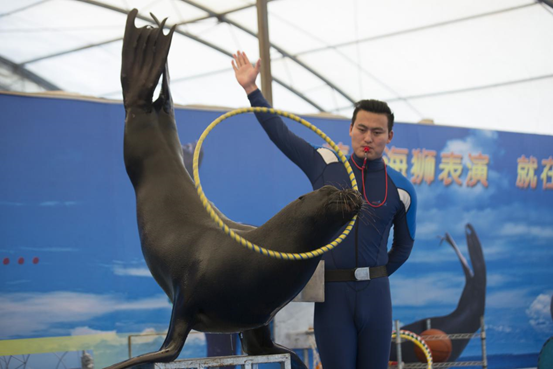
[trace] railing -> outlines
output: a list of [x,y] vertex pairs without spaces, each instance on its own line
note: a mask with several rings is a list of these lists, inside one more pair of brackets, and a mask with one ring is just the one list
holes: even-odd
[[139,366],[139,369],[199,369],[219,367],[231,365],[239,365],[247,369],[258,369],[258,364],[275,363],[280,363],[281,369],[291,369],[291,362],[289,354],[278,354],[274,355],[244,356],[245,355],[192,359],[178,360],[168,363],[153,363]]
[[[163,363],[141,364],[137,369],[183,369],[185,368],[200,369],[233,365],[239,365],[247,369],[258,369],[258,364],[273,363],[281,363],[281,369],[291,369],[290,354],[276,354],[274,355],[267,355],[251,356],[243,355],[214,357],[176,360],[170,363]],[[130,359],[133,355],[132,350],[132,344],[133,338],[141,338],[150,336],[165,336],[166,332],[162,333],[134,334],[128,335],[128,354]],[[204,334],[199,332],[191,332],[190,335],[195,334]]]
[[[459,339],[468,340],[480,337],[481,341],[482,357],[482,361],[461,361],[449,362],[433,363],[432,368],[468,367],[480,366],[484,369],[487,369],[488,363],[487,363],[486,340],[486,333],[483,315],[480,320],[481,326],[480,333],[466,334],[447,334],[447,337],[452,340]],[[425,363],[407,363],[399,362],[398,365],[390,365],[389,369],[426,369],[428,365]],[[438,339],[443,337],[443,335],[426,335],[422,338],[429,341],[433,339]],[[399,343],[398,348],[398,361],[401,361],[401,346]],[[427,320],[427,329],[430,329],[430,322]],[[398,320],[395,325],[399,325]]]
[[[287,353],[280,355],[248,356],[235,356],[180,360],[170,363],[157,363],[153,366],[143,368],[168,369],[197,368],[205,368],[229,365],[241,365],[248,369],[253,369],[257,368],[257,364],[281,362],[281,367],[285,369],[291,369],[290,357]],[[452,340],[469,340],[473,338],[481,338],[482,357],[482,361],[463,361],[432,363],[432,368],[469,367],[480,367],[487,369],[488,365],[487,361],[486,344],[486,333],[484,321],[484,317],[481,317],[481,326],[480,333],[466,334],[447,334],[447,337]],[[429,364],[423,363],[405,363],[401,362],[397,365],[390,365],[389,369],[427,369]],[[155,333],[153,334],[129,335],[128,340],[129,358],[132,357],[132,337],[143,337],[153,335],[165,335],[165,333]],[[303,360],[308,366],[309,350],[316,350],[313,343],[312,347],[303,349]],[[424,335],[425,340],[440,339],[444,335]],[[401,343],[398,347],[398,359],[401,359]],[[313,331],[308,331],[304,333],[309,336],[313,334]],[[430,329],[430,322],[427,322],[427,329]],[[284,361],[283,357],[286,357],[288,361]],[[264,360],[274,360],[272,361],[262,361]]]

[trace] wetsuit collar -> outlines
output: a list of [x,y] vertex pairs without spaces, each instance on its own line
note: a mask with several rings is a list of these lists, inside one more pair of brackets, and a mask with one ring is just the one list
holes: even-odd
[[[380,170],[384,168],[384,162],[382,158],[378,158],[378,159],[371,160],[367,160],[366,165],[366,170],[369,171],[373,171]],[[364,162],[364,158],[359,158],[356,154],[352,154],[352,159],[361,167],[362,167]]]

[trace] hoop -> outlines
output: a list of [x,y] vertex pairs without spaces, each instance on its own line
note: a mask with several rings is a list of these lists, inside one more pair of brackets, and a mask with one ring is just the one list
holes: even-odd
[[224,120],[235,115],[253,112],[271,113],[286,117],[298,122],[307,127],[316,133],[328,143],[337,154],[345,167],[354,190],[358,189],[354,173],[346,158],[342,153],[338,146],[325,134],[318,128],[301,118],[293,114],[276,109],[260,107],[252,107],[233,110],[221,116],[215,120],[205,129],[197,143],[194,153],[193,160],[193,175],[197,191],[203,205],[211,217],[227,235],[243,246],[258,253],[275,258],[289,260],[301,260],[314,258],[333,249],[344,240],[353,228],[357,215],[349,222],[342,234],[337,237],[334,241],[318,249],[304,253],[285,253],[266,249],[250,242],[237,234],[224,223],[214,210],[204,193],[201,184],[199,174],[199,159],[201,147],[205,139],[212,129]]
[[[431,352],[425,341],[418,335],[412,332],[404,330],[400,330],[400,337],[411,341],[423,351],[427,360],[427,364],[428,364],[427,368],[432,369],[433,360]],[[396,338],[396,333],[394,330],[392,333],[392,338]]]

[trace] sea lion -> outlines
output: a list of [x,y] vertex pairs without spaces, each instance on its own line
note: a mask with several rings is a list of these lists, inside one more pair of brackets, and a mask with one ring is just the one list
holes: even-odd
[[[193,182],[183,163],[183,151],[178,137],[169,85],[168,69],[166,64],[174,26],[167,35],[163,35],[164,21],[157,28],[147,27],[137,29],[134,24],[138,12],[135,8],[128,15],[123,44],[121,77],[126,115],[124,143],[124,155],[126,170],[135,190],[138,225],[143,254],[152,275],[174,304],[167,336],[159,351],[146,354],[112,365],[108,369],[120,369],[143,363],[172,361],[177,358],[191,329],[206,332],[243,332],[243,346],[246,352],[256,354],[290,351],[274,344],[268,335],[267,325],[277,312],[297,295],[312,275],[321,257],[296,262],[270,258],[244,248],[229,237],[211,219],[201,203]],[[362,207],[362,199],[358,192],[327,186],[302,196],[288,205],[259,228],[236,223],[224,217],[224,222],[241,235],[252,242],[273,250],[298,253],[310,251],[327,243]],[[163,75],[160,97],[152,103],[154,89]],[[296,355],[293,366],[306,368]]]
[[[449,334],[474,334],[481,326],[481,318],[484,314],[486,295],[486,266],[480,241],[476,232],[471,224],[466,224],[465,232],[470,259],[473,267],[472,271],[452,237],[447,232],[443,238],[454,250],[459,258],[464,272],[466,281],[456,309],[448,315],[422,319],[404,326],[401,329],[410,331],[419,334],[427,329],[427,320],[430,319],[431,328],[437,329]],[[448,361],[456,361],[460,356],[470,340],[452,340],[452,351]],[[418,361],[413,349],[413,343],[407,342],[402,344],[402,361],[409,363]],[[393,342],[390,360],[396,361],[396,348]]]

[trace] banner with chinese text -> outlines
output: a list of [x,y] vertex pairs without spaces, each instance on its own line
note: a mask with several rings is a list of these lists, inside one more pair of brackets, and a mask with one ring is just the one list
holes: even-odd
[[[21,341],[20,347],[31,347],[28,339],[62,337],[78,342],[78,337],[102,337],[82,349],[93,350],[96,365],[102,367],[126,358],[129,334],[166,331],[171,310],[167,298],[152,278],[142,257],[136,225],[134,193],[123,164],[124,111],[120,103],[8,95],[0,95],[0,107],[3,116],[0,126],[0,210],[2,238],[0,242],[0,340],[5,340],[0,355],[10,355],[8,343]],[[522,360],[521,368],[535,361],[544,342],[553,335],[551,300],[553,287],[553,137],[458,128],[395,123],[395,136],[385,152],[385,160],[414,183],[418,196],[417,237],[410,259],[391,278],[394,315],[404,326],[432,317],[449,316],[457,324],[465,323],[456,311],[470,316],[484,303],[490,369],[502,360]],[[231,219],[259,226],[298,196],[311,190],[308,179],[269,140],[252,115],[240,115],[222,123],[206,139],[200,173],[204,191],[210,200]],[[195,142],[209,123],[221,115],[221,111],[178,109],[176,115],[182,145]],[[306,117],[339,144],[349,154],[349,120]],[[205,339],[196,334],[187,344],[183,356],[206,356]],[[304,127],[289,120],[289,128],[315,145],[323,145],[322,139]],[[467,231],[477,235],[483,257],[475,262],[467,250]],[[133,348],[133,353],[157,349],[164,339],[147,337]],[[481,351],[479,339],[472,339],[460,358],[478,357]],[[475,290],[474,298],[466,298],[465,292]],[[81,350],[72,345],[67,351]]]

